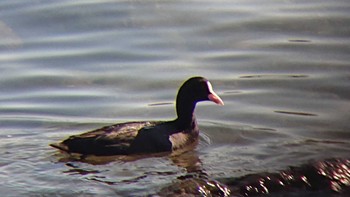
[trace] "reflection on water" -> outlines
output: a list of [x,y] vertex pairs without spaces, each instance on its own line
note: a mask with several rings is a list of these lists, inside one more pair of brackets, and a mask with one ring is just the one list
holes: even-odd
[[[326,191],[336,195],[349,194],[335,188],[347,188],[348,159],[350,148],[349,116],[350,104],[349,30],[350,26],[349,3],[344,0],[308,2],[288,1],[233,1],[182,2],[178,1],[61,1],[57,2],[41,1],[4,1],[0,3],[0,177],[2,181],[0,190],[10,196],[142,196],[160,193],[198,192],[224,195],[229,191],[235,195],[237,187],[228,181],[260,176],[265,183],[256,186],[270,184],[266,176],[266,172],[284,183],[280,176],[282,172],[300,172],[312,160],[341,171],[326,180],[335,187]],[[178,154],[150,156],[138,158],[84,158],[64,156],[52,149],[47,145],[71,135],[119,122],[142,120],[166,120],[175,118],[174,100],[177,89],[183,80],[196,75],[208,77],[226,105],[220,108],[202,102],[196,111],[201,132],[201,138],[198,145]],[[324,176],[316,173],[316,180],[325,181]],[[313,169],[322,169],[312,162]],[[297,188],[300,195],[305,193]],[[325,160],[330,157],[339,159]],[[296,166],[289,170],[288,166]]]
[[21,38],[7,25],[2,21],[0,19],[0,36],[1,34],[0,42],[0,46],[3,47],[7,48],[12,49],[19,47],[21,47],[20,46],[22,42]]

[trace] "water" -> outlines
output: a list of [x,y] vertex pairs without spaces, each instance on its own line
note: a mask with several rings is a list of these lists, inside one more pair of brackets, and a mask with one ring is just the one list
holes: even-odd
[[[279,171],[290,166],[298,166],[312,160],[321,160],[327,158],[349,158],[350,144],[349,112],[350,108],[350,39],[350,5],[346,0],[305,2],[296,0],[278,1],[229,1],[13,1],[1,1],[0,6],[0,170],[0,191],[8,196],[117,196],[153,194],[174,183],[180,177],[192,172],[201,171],[216,179],[227,177],[239,177],[254,173]],[[208,78],[225,103],[224,108],[210,103],[202,103],[198,105],[196,112],[202,133],[199,145],[193,150],[181,155],[144,158],[130,161],[120,158],[95,164],[67,159],[47,145],[72,135],[114,123],[135,120],[166,120],[174,117],[174,99],[178,88],[184,80],[195,75],[202,75]]]

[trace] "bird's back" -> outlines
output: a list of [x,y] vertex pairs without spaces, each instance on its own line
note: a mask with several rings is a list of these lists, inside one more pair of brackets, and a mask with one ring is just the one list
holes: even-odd
[[54,147],[69,153],[79,153],[85,155],[91,154],[96,155],[115,155],[128,154],[128,150],[130,145],[137,135],[140,130],[147,127],[151,127],[155,125],[160,122],[147,122],[130,122],[112,125],[104,127],[78,135],[71,136],[67,139],[60,143],[56,144],[50,144]]

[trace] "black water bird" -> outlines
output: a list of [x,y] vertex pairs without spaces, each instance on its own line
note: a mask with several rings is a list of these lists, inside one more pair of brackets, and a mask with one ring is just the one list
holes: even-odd
[[178,92],[176,100],[176,105],[177,119],[169,121],[145,121],[121,123],[94,130],[78,135],[74,135],[59,143],[49,144],[53,147],[68,153],[78,153],[84,155],[95,155],[99,156],[116,155],[124,155],[148,153],[156,153],[176,150],[184,147],[197,141],[199,132],[198,126],[194,114],[194,110],[197,102],[206,101],[211,101],[222,106],[224,104],[220,97],[213,91],[211,83],[206,79],[202,77],[192,77],[183,83]]

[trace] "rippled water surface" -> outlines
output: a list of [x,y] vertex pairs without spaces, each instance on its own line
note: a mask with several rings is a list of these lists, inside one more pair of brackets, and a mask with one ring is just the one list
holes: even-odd
[[[277,1],[240,0],[226,1],[50,1],[0,1],[0,191],[7,196],[131,196],[155,194],[188,173],[201,171],[214,178],[238,177],[253,173],[278,171],[289,166],[297,166],[308,161],[332,157],[349,158],[350,144],[350,3],[346,0],[304,2],[299,0]],[[174,100],[178,88],[186,78],[199,74],[208,78],[225,103],[223,107],[208,103],[202,103],[197,106],[196,114],[202,132],[199,144],[195,149],[179,155],[138,158],[117,158],[106,160],[98,158],[91,162],[69,160],[47,145],[74,134],[119,122],[135,120],[166,120],[175,117]]]

